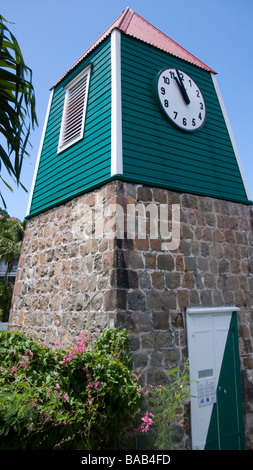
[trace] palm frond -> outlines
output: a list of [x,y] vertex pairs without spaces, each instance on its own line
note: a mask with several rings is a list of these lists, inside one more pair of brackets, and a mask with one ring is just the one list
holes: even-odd
[[38,124],[35,108],[35,95],[32,80],[32,71],[25,63],[18,42],[6,25],[7,21],[0,14],[0,133],[4,139],[5,145],[0,145],[0,160],[14,180],[17,185],[21,184],[20,180],[23,161],[25,157],[29,155],[27,149],[29,142],[31,130]]

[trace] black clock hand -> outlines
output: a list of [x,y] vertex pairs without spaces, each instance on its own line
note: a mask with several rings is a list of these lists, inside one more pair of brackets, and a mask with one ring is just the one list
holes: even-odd
[[185,101],[187,105],[190,104],[190,100],[187,93],[183,83],[182,79],[178,70],[177,68],[176,70],[178,77],[174,77],[180,90]]

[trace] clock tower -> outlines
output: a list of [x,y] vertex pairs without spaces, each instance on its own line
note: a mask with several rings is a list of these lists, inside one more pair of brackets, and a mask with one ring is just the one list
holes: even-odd
[[251,432],[252,412],[249,404],[252,400],[252,292],[253,283],[252,240],[252,202],[219,90],[215,71],[179,45],[128,7],[119,17],[52,87],[29,201],[26,232],[18,269],[8,329],[34,333],[39,340],[51,344],[56,341],[69,345],[84,330],[92,342],[103,328],[112,326],[129,328],[135,367],[145,367],[143,378],[147,384],[159,385],[169,382],[167,370],[176,367],[183,368],[188,359],[192,382],[191,419],[185,419],[190,407],[184,409],[174,424],[177,436],[176,449],[234,449],[253,448]]

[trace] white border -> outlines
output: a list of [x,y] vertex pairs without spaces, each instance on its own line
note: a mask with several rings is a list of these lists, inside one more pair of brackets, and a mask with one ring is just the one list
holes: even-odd
[[190,307],[186,309],[186,313],[189,315],[194,315],[213,314],[228,314],[233,312],[237,312],[241,309],[235,306],[224,306],[222,307]]
[[236,144],[230,124],[223,100],[221,94],[216,77],[214,73],[211,73],[211,75],[213,82],[219,101],[223,114],[228,131],[234,151],[237,161],[246,192],[249,201],[251,201],[252,200],[250,192],[245,175],[242,165],[238,150]]
[[[63,111],[61,126],[59,139],[58,148],[57,152],[58,154],[72,145],[83,138],[85,120],[86,118],[86,111],[88,99],[89,88],[91,65],[89,65],[70,82],[66,85],[65,90],[65,97]],[[76,137],[66,144],[62,144],[64,133],[67,106],[69,94],[69,89],[81,80],[86,74],[87,76],[86,89],[83,108],[82,124],[80,134]]]
[[111,32],[111,176],[119,174],[123,174],[122,142],[122,117],[121,94],[121,32],[115,29]]
[[30,212],[31,206],[34,190],[36,180],[40,161],[44,139],[46,131],[49,115],[50,110],[53,96],[53,90],[52,90],[49,98],[44,124],[40,141],[39,149],[38,151],[36,163],[34,172],[32,184],[31,186],[29,199],[27,209],[26,216],[28,216]]

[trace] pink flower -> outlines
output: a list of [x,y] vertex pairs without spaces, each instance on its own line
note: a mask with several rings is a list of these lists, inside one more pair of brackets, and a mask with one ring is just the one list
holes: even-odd
[[98,382],[97,380],[94,385],[96,390],[97,390],[100,384],[99,380]]
[[33,352],[29,349],[27,349],[26,352],[26,354],[29,354],[32,358],[33,356]]
[[153,423],[153,420],[150,418],[155,416],[152,413],[146,412],[144,417],[140,419],[144,422],[143,423],[142,425],[141,423],[136,431],[137,432],[148,432],[150,427]]
[[78,337],[75,346],[71,348],[70,353],[68,350],[67,352],[64,356],[63,360],[61,364],[63,365],[67,362],[69,362],[74,358],[76,354],[81,354],[85,351],[86,345],[86,338],[83,332],[81,332]]

